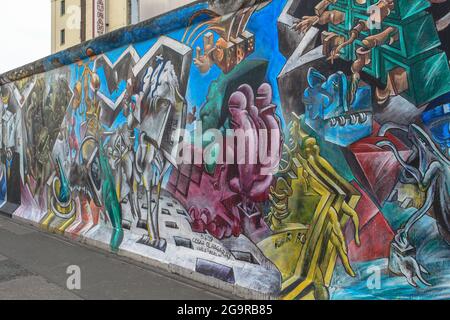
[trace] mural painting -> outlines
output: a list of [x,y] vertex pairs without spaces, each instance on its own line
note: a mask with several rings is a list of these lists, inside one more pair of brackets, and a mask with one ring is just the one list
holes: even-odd
[[[450,132],[449,1],[415,0],[271,0],[209,1],[195,3],[149,22],[122,30],[1,76],[1,117],[0,212],[37,224],[44,229],[101,246],[119,254],[127,253],[178,267],[256,293],[265,298],[289,299],[449,299],[450,293]],[[175,20],[180,26],[155,35],[148,30]]]

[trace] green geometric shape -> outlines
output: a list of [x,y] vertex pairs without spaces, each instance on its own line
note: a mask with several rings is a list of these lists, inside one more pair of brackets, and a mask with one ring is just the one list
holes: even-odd
[[383,50],[390,51],[407,59],[410,59],[425,52],[438,47],[441,43],[435,25],[435,23],[431,15],[426,12],[423,12],[410,18],[399,22],[391,19],[386,19],[382,26],[384,31],[388,27],[393,27],[397,29],[399,37],[400,38],[391,45],[386,44],[382,46]]
[[430,7],[430,3],[426,0],[394,0],[394,8],[389,16],[391,18],[399,20],[405,19],[421,12]]
[[346,8],[350,9],[352,7],[351,5],[351,1],[353,0],[337,0],[335,4],[336,5],[341,7],[342,8]]
[[353,9],[358,10],[362,12],[367,12],[370,6],[374,5],[374,4],[378,3],[379,0],[368,0],[364,3],[360,4],[358,4],[356,0],[350,0],[352,4]]
[[408,85],[408,89],[400,95],[405,98],[417,106],[420,106],[450,91],[450,70],[446,54],[439,50],[435,49],[415,59],[410,60],[406,60],[399,56],[392,54],[386,54],[382,55],[382,71],[384,74],[383,79],[386,84],[387,75],[389,71],[399,67],[403,68],[407,73]]
[[108,160],[105,154],[103,145],[100,142],[99,147],[100,168],[102,181],[102,197],[104,206],[112,226],[112,231],[110,245],[112,252],[118,252],[119,248],[123,241],[124,235],[124,231],[122,227],[122,211],[115,188],[114,176]]
[[[356,26],[359,21],[366,21],[370,18],[368,16],[361,13],[355,12],[353,12],[352,15],[351,20],[352,18],[352,27]],[[362,40],[367,37],[374,33],[374,32],[378,32],[380,30],[375,30],[371,29],[373,30],[362,31],[359,36],[358,39]]]

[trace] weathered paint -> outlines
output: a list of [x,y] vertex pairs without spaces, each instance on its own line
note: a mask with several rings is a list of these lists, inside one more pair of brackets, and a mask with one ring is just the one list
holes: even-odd
[[[448,36],[434,25],[441,18],[434,6],[414,6],[414,1],[386,0],[379,1],[327,0],[215,1],[199,1],[159,17],[92,40],[0,76],[2,160],[0,198],[2,212],[54,232],[177,272],[246,297],[289,299],[448,299],[450,286],[449,213],[450,168]],[[381,29],[369,28],[369,12],[380,11]],[[242,144],[229,137],[245,132]]]

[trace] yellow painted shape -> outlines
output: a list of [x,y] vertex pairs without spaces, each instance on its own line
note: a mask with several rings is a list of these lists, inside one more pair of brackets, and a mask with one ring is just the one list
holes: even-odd
[[[354,187],[334,170],[330,163],[320,156],[320,150],[313,139],[309,138],[300,128],[299,135],[309,148],[305,159],[300,153],[296,153],[291,168],[295,171],[291,171],[291,178],[295,175],[296,179],[291,179],[291,184],[294,194],[290,199],[289,208],[291,212],[291,217],[302,217],[302,212],[292,212],[295,207],[290,200],[307,199],[314,196],[320,197],[313,214],[306,235],[306,241],[303,245],[293,247],[285,245],[289,249],[275,248],[276,241],[282,241],[287,231],[282,232],[283,224],[287,225],[284,220],[277,234],[258,245],[263,252],[279,269],[282,275],[281,299],[290,300],[302,296],[302,299],[315,299],[314,290],[310,292],[303,292],[313,283],[326,287],[330,286],[338,255],[337,250],[330,240],[330,236],[333,231],[329,214],[330,209],[337,212],[340,226],[344,228],[349,218],[341,212],[345,199],[349,199],[347,203],[351,208],[355,208],[361,197]],[[288,221],[293,223],[300,222],[293,219]],[[294,265],[295,271],[291,272]],[[286,251],[291,251],[287,255]]]
[[56,217],[54,213],[50,210],[48,212],[43,219],[42,221],[41,219],[41,228],[48,230],[51,223],[54,219]]
[[306,237],[307,227],[299,224],[295,230],[292,225],[291,228],[280,232],[270,237],[265,239],[258,244],[258,246],[269,260],[275,264],[281,273],[283,281],[290,278],[294,275],[295,270],[303,245],[300,240],[304,237]]

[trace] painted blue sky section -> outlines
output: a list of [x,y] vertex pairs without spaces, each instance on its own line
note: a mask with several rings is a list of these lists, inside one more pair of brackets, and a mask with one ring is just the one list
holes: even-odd
[[[286,62],[285,58],[280,52],[278,48],[278,41],[277,18],[281,13],[284,6],[287,0],[281,1],[273,1],[265,7],[254,13],[248,24],[248,30],[255,34],[256,44],[255,52],[245,59],[248,60],[254,59],[261,60],[265,60],[269,62],[266,79],[272,86],[274,92],[273,103],[278,106],[277,112],[283,122],[281,105],[277,81],[277,77]],[[189,112],[195,107],[197,107],[197,113],[205,103],[210,84],[218,78],[223,72],[215,64],[208,73],[202,74],[192,61],[186,98],[188,102]],[[133,39],[142,38],[143,34],[149,34],[146,28],[137,28],[130,33],[124,32],[122,39],[126,39],[129,44],[120,48],[105,53],[113,64],[127,48],[131,43],[141,58],[156,42],[158,37],[153,38],[150,40],[133,44]],[[106,78],[102,67],[97,71],[101,81],[101,86],[100,91],[113,101],[117,99],[126,87],[126,82],[122,81],[119,85],[118,90],[109,93]],[[166,35],[181,42],[186,31],[184,28],[172,32]],[[78,65],[71,65],[72,77],[72,87],[79,78],[77,71]],[[174,19],[174,14],[169,14],[158,19],[164,27],[172,19]],[[196,42],[188,44],[193,48],[194,55],[196,46],[203,47],[203,38],[199,37]],[[123,123],[124,118],[120,115],[113,126],[114,128],[119,123]],[[195,12],[191,7],[187,12],[177,12],[176,15],[187,14]],[[195,5],[196,10],[204,8],[204,4]]]

